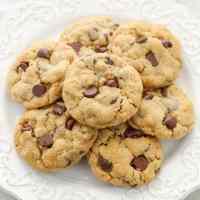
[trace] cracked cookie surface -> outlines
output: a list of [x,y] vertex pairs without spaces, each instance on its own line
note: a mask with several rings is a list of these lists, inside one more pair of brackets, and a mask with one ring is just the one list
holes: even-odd
[[171,84],[177,77],[181,68],[181,46],[177,38],[164,26],[156,24],[152,24],[147,22],[134,21],[126,24],[122,24],[115,32],[113,36],[109,46],[109,50],[113,53],[121,57],[124,57],[130,65],[136,68],[141,75],[143,82],[145,88],[157,88],[166,86]]
[[77,56],[76,52],[69,46],[65,44],[60,42],[48,41],[44,41],[33,44],[32,47],[24,51],[18,58],[15,63],[11,68],[8,74],[8,84],[10,92],[12,99],[24,105],[26,108],[31,109],[41,107],[52,103],[56,100],[61,97],[61,92],[65,71],[68,65],[72,63]]
[[39,170],[48,171],[61,169],[70,167],[77,163],[84,155],[86,155],[90,148],[93,144],[96,138],[97,134],[97,130],[80,124],[71,117],[65,107],[63,101],[58,101],[52,105],[45,108],[26,111],[20,119],[16,127],[15,137],[15,141],[16,149],[20,156],[34,168]]
[[93,146],[89,152],[88,157],[88,161],[94,175],[99,179],[117,186],[140,186],[151,181],[155,176],[157,172],[160,168],[163,160],[163,154],[161,146],[159,142],[156,138],[147,136],[142,132],[138,130],[132,128],[126,124],[122,124],[122,125],[108,129],[101,130],[98,138]]
[[68,109],[70,114],[78,121],[83,124],[98,128],[103,128],[117,125],[127,120],[135,114],[141,102],[142,93],[143,89],[141,79],[137,71],[117,56],[105,54],[93,54],[91,55],[82,57],[76,60],[67,71],[63,89],[63,97],[65,104]]
[[130,123],[133,127],[137,127],[149,134],[163,139],[179,139],[191,132],[194,124],[194,113],[192,104],[188,97],[184,93],[181,89],[174,85],[153,91],[148,91],[144,92],[144,95],[141,106],[136,115],[132,119],[131,117]]
[[101,16],[97,16],[99,17],[85,17],[67,28],[65,30],[60,36],[60,40],[74,47],[79,55],[83,55],[92,53],[96,52],[97,53],[103,53],[108,51],[108,46],[110,42],[110,38],[112,37],[114,31],[118,28],[118,24],[114,23],[111,17]]

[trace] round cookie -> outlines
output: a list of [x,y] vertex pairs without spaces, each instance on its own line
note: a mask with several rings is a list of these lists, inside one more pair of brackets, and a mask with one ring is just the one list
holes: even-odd
[[64,43],[60,42],[57,43],[53,41],[44,41],[33,44],[31,48],[27,49],[19,56],[14,64],[11,68],[8,74],[8,83],[10,92],[12,99],[24,105],[27,109],[38,108],[52,103],[56,100],[61,97],[61,92],[65,71],[68,65],[72,63],[77,56],[74,50],[69,46]]
[[147,136],[139,130],[134,129],[130,127],[125,124],[120,125],[120,126],[109,129],[103,129],[95,143],[91,149],[88,155],[88,161],[94,175],[101,180],[112,184],[118,186],[140,186],[151,181],[155,177],[157,172],[160,168],[163,160],[163,154],[161,146],[159,142],[156,138]]
[[193,107],[191,102],[181,89],[176,87],[175,85],[171,85],[171,86],[153,91],[147,91],[144,93],[144,97],[140,108],[137,114],[130,120],[130,124],[134,127],[141,128],[144,132],[162,139],[179,139],[183,137],[191,131],[193,127],[194,123],[194,114]]
[[109,48],[111,52],[121,57],[124,57],[130,65],[136,68],[141,75],[143,83],[145,88],[157,88],[166,86],[171,84],[177,77],[181,68],[181,46],[177,38],[164,26],[156,24],[152,24],[147,22],[136,21],[121,25],[115,32],[110,43]]
[[107,47],[110,41],[110,39],[113,33],[117,28],[119,25],[113,22],[111,17],[101,16],[97,16],[99,17],[85,17],[67,28],[65,30],[60,36],[60,40],[65,42],[70,45],[76,50],[79,55],[83,55],[93,53],[94,51],[98,53],[103,53],[107,51],[108,51]]
[[63,87],[63,97],[65,104],[68,109],[70,114],[78,121],[83,124],[98,128],[103,128],[117,125],[131,118],[136,112],[141,102],[143,87],[139,74],[135,69],[128,65],[120,58],[116,56],[107,54],[93,54],[81,57],[72,64],[69,70],[67,70],[66,77]]
[[40,109],[34,110],[26,111],[20,119],[16,127],[16,132],[15,139],[16,149],[20,156],[34,168],[39,170],[48,171],[61,169],[70,167],[77,163],[84,155],[86,155],[96,138],[97,134],[96,130],[86,126],[81,125],[72,118],[68,113],[62,101],[59,101],[48,107]]

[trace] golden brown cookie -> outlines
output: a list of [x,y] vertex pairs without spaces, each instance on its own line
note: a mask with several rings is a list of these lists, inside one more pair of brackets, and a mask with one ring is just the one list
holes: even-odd
[[145,91],[141,106],[136,115],[130,120],[130,124],[135,127],[142,129],[145,133],[164,139],[179,139],[183,137],[187,134],[191,132],[194,124],[194,116],[193,105],[189,99],[181,89],[174,85],[153,91]]
[[52,103],[61,97],[61,91],[66,68],[72,63],[77,56],[74,50],[69,46],[63,43],[59,42],[57,43],[53,41],[44,41],[33,44],[30,48],[25,50],[17,59],[13,66],[12,66],[8,75],[8,81],[9,89],[12,99],[24,105],[27,109],[38,108]]
[[147,136],[139,130],[134,129],[123,123],[122,125],[108,129],[101,130],[101,132],[93,147],[91,149],[88,155],[89,164],[95,176],[101,180],[114,185],[119,186],[140,186],[151,181],[155,176],[157,172],[160,168],[163,160],[163,154],[161,146],[159,142],[156,138]]
[[141,75],[143,83],[145,88],[157,88],[169,85],[176,79],[180,71],[181,67],[181,47],[180,43],[176,37],[164,26],[140,21],[128,22],[130,23],[123,24],[115,31],[109,46],[109,50],[113,53],[121,57],[124,57],[130,65],[136,68]]
[[33,168],[45,171],[49,171],[61,169],[70,167],[77,163],[85,155],[86,155],[90,148],[93,144],[95,140],[98,132],[94,129],[80,124],[70,116],[64,105],[63,101],[58,101],[52,105],[41,109],[26,111],[20,119],[16,126],[15,135],[15,139],[16,149],[19,154],[26,162],[30,164]]
[[133,116],[138,109],[141,102],[143,88],[140,76],[136,70],[124,62],[124,60],[116,56],[107,54],[93,54],[81,57],[74,62],[67,71],[63,89],[63,97],[65,104],[68,109],[70,114],[78,121],[91,127],[102,128],[113,126],[124,122]]

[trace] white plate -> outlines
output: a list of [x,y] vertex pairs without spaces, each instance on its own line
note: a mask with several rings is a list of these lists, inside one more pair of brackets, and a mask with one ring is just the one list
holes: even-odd
[[[178,200],[182,199],[192,191],[200,186],[200,128],[199,117],[200,99],[199,95],[200,81],[200,68],[198,63],[200,62],[200,27],[199,20],[195,19],[192,14],[185,7],[178,4],[173,0],[84,0],[2,0],[0,10],[0,111],[0,184],[2,188],[22,200],[47,200],[51,199],[56,200],[102,200],[106,199],[115,200],[130,200],[134,199],[141,200]],[[13,132],[16,120],[22,111],[22,107],[10,101],[8,95],[7,97],[5,80],[8,66],[13,62],[17,54],[34,40],[55,36],[71,21],[83,15],[110,15],[117,19],[144,19],[165,24],[181,39],[184,51],[184,68],[178,81],[181,86],[185,89],[192,100],[194,104],[197,118],[195,128],[192,134],[180,141],[176,142],[165,142],[166,159],[163,167],[157,178],[150,184],[138,189],[127,189],[114,187],[97,181],[92,175],[85,161],[70,170],[52,174],[45,174],[34,171],[22,162],[15,153],[13,142]]]

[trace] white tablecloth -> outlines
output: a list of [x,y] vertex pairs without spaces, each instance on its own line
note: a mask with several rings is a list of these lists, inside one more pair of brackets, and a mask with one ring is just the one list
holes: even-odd
[[[176,0],[176,1],[181,3],[187,5],[189,9],[191,9],[193,13],[199,17],[200,20],[200,0]],[[200,200],[200,191],[196,191],[187,198],[185,199],[188,200]],[[5,194],[1,191],[0,192],[0,200],[16,200],[11,197]]]

